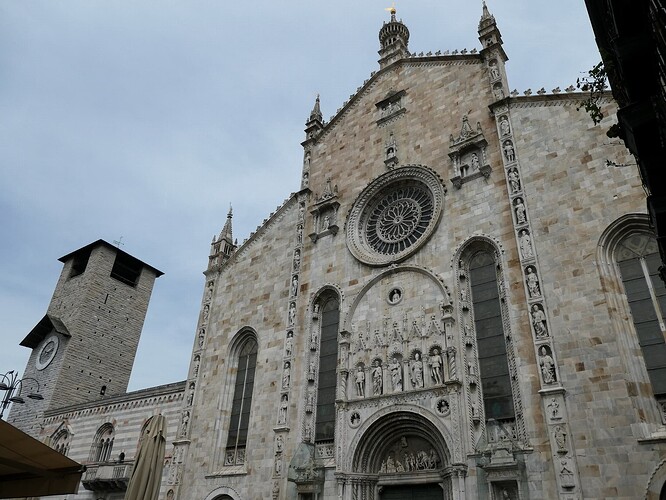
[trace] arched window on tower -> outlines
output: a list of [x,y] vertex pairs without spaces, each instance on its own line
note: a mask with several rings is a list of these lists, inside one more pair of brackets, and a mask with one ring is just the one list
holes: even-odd
[[320,298],[318,302],[321,306],[319,360],[315,430],[315,442],[319,443],[332,442],[334,438],[335,426],[335,408],[337,373],[339,314],[339,301],[336,295],[328,294]]
[[666,331],[665,312],[666,314],[666,288],[660,278],[658,272],[661,262],[656,240],[653,235],[645,232],[626,235],[618,244],[615,253],[615,258],[619,270],[634,326],[654,395],[663,403],[666,402],[666,345],[664,336]]
[[248,331],[237,344],[237,366],[231,410],[225,457],[225,465],[241,465],[245,463],[245,450],[247,442],[257,357],[258,346],[254,335]]
[[478,355],[479,371],[485,415],[485,419],[505,420],[515,418],[515,413],[511,380],[507,358],[507,350],[505,340],[495,258],[491,251],[484,250],[474,253],[469,262],[469,277]]
[[104,423],[98,430],[94,439],[89,458],[90,462],[105,462],[110,460],[114,440],[115,432],[113,425],[110,423]]

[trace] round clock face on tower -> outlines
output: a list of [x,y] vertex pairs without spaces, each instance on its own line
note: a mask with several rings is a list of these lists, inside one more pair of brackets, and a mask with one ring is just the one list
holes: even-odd
[[53,335],[46,339],[41,348],[39,352],[35,361],[35,366],[38,370],[42,370],[50,364],[54,358],[57,352],[59,344],[59,340],[57,336]]
[[406,166],[391,171],[381,176],[370,184],[361,194],[351,209],[347,224],[347,243],[352,254],[360,261],[372,265],[385,265],[403,260],[419,249],[427,240],[434,230],[441,214],[444,189],[441,182],[435,173],[426,167],[418,166]]

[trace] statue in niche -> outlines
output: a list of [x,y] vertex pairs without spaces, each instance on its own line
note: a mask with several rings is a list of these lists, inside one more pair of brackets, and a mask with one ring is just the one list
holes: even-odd
[[355,374],[356,388],[357,396],[361,397],[365,397],[365,374],[364,370],[362,366],[358,366],[356,376]]
[[187,406],[192,406],[193,402],[195,388],[195,384],[193,381],[189,386],[189,392],[187,402]]
[[479,159],[477,153],[472,153],[470,161],[471,168],[473,171],[479,169]]
[[311,414],[314,409],[315,399],[315,393],[311,391],[307,393],[306,404],[306,412]]
[[300,268],[300,264],[301,258],[299,249],[298,251],[297,249],[294,253],[293,265],[294,271],[298,271]]
[[496,84],[493,90],[496,99],[499,100],[504,98],[504,92],[503,88],[501,84]]
[[299,222],[304,222],[305,216],[305,203],[301,203],[299,207]]
[[396,357],[393,357],[392,361],[389,365],[389,369],[391,377],[392,388],[394,392],[399,392],[403,390],[403,386],[401,365],[398,361]]
[[517,169],[513,168],[508,171],[508,177],[510,188],[512,193],[516,193],[520,191],[521,188],[520,183],[520,179],[518,174]]
[[527,268],[527,275],[526,279],[528,288],[528,292],[531,298],[536,298],[541,296],[539,281],[534,269],[532,265]]
[[536,303],[532,307],[531,317],[532,315],[532,322],[537,338],[543,338],[548,337],[548,333],[545,313],[543,311]]
[[510,125],[508,120],[506,116],[502,116],[500,120],[500,125],[499,123],[500,128],[500,132],[502,136],[507,135],[509,135],[510,131]]
[[288,331],[286,336],[285,345],[285,353],[287,357],[291,357],[293,350],[293,333],[292,331]]
[[302,178],[302,186],[303,188],[307,188],[309,185],[309,174],[308,172],[304,172]]
[[281,453],[283,450],[284,443],[284,439],[282,435],[280,434],[276,437],[275,448],[277,453]]
[[329,229],[330,225],[330,215],[328,214],[326,214],[323,219],[322,230],[323,231],[325,231]]
[[318,331],[315,325],[312,329],[311,332],[311,340],[310,338],[311,349],[316,350],[316,349],[318,345]]
[[559,476],[560,474],[560,479],[562,487],[567,488],[571,488],[575,487],[575,483],[574,476],[573,472],[569,468],[569,462],[567,459],[563,459],[559,462],[561,466]]
[[442,371],[443,361],[439,349],[435,348],[432,354],[429,359],[430,370],[431,372],[431,376],[435,384],[443,384],[443,378]]
[[379,360],[374,360],[373,365],[372,372],[371,372],[373,384],[373,395],[382,395],[383,391],[383,374],[382,367]]
[[545,384],[552,384],[556,382],[556,376],[555,365],[554,361],[552,357],[545,346],[541,346],[539,350],[539,363],[541,370],[543,380]]
[[554,420],[557,420],[561,418],[559,415],[559,404],[555,398],[551,398],[551,400],[548,404],[547,407],[550,413],[550,418]]
[[526,209],[524,204],[522,198],[516,198],[514,203],[516,218],[518,224],[524,224],[527,222],[526,217]]
[[500,491],[500,500],[511,500],[511,498],[507,490],[502,488]]
[[280,490],[279,481],[276,480],[273,485],[272,492],[272,498],[275,500],[276,500],[279,498],[279,494]]
[[209,308],[210,308],[209,304],[205,304],[207,305],[204,305],[202,316],[202,319],[204,322],[208,320],[209,314]]
[[278,417],[278,424],[282,425],[286,424],[287,418],[288,402],[288,398],[287,394],[283,394],[280,401]]
[[289,307],[288,316],[289,325],[292,326],[295,324],[296,311],[296,307],[294,302],[291,302]]
[[205,328],[200,328],[199,333],[198,339],[199,347],[203,347],[205,338]]
[[282,387],[285,389],[289,388],[290,384],[290,364],[288,361],[284,363],[282,379]]
[[365,349],[366,348],[365,341],[363,334],[359,329],[357,339],[357,351],[359,352]]
[[308,371],[308,379],[309,381],[313,381],[315,380],[316,372],[316,364],[314,359],[310,361]]
[[274,468],[276,477],[281,475],[282,468],[282,465],[281,456],[279,455],[275,457],[275,468]]
[[523,259],[528,259],[533,257],[534,255],[532,246],[531,237],[527,230],[523,229],[520,233],[519,239],[519,243],[521,255]]
[[194,358],[192,373],[193,377],[197,377],[198,375],[200,364],[200,356],[198,355],[197,354]]
[[392,337],[393,341],[398,342],[403,342],[404,340],[402,333],[397,321],[393,321],[393,335]]
[[291,288],[291,295],[295,297],[298,293],[298,276],[294,275],[292,279]]
[[355,426],[359,424],[361,419],[360,414],[357,412],[353,412],[350,418],[350,422],[352,426]]
[[411,380],[414,388],[424,388],[423,367],[423,363],[421,360],[421,356],[419,352],[414,353],[414,359],[411,364]]
[[187,433],[190,416],[190,412],[186,410],[183,415],[181,420],[180,431],[180,436],[182,437],[186,436]]
[[213,282],[209,282],[206,294],[205,301],[209,301],[212,299],[213,289]]
[[299,224],[297,228],[297,244],[302,244],[303,238],[303,225]]
[[392,304],[396,304],[401,300],[402,296],[401,292],[399,289],[395,288],[396,289],[391,290],[389,297],[389,302]]
[[513,145],[513,143],[509,140],[508,140],[504,142],[503,148],[505,156],[508,162],[512,162],[515,161],[515,151]]
[[494,60],[489,63],[489,65],[490,75],[492,80],[498,79],[500,76],[500,74],[497,66],[497,62]]
[[553,435],[555,441],[558,448],[558,453],[565,452],[567,451],[567,435],[563,426],[559,425],[554,428]]

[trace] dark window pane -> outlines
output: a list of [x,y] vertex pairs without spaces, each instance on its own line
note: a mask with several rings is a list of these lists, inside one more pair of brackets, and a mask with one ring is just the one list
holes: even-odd
[[336,375],[338,348],[339,312],[339,305],[337,299],[331,297],[322,307],[319,357],[319,366],[315,434],[315,441],[330,440],[334,439],[335,405],[337,373]]
[[238,446],[243,446],[246,444],[248,431],[255,372],[257,353],[257,343],[252,339],[248,339],[240,349],[232,404],[230,421],[227,442],[227,449],[233,449]]
[[495,262],[491,254],[484,252],[474,256],[470,263],[470,280],[479,363],[479,368],[486,418],[514,418],[513,400],[502,321]]

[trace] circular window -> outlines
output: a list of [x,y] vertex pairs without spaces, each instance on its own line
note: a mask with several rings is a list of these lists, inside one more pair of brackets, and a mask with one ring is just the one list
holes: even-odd
[[417,166],[409,166],[393,170],[378,178],[363,191],[352,208],[347,222],[347,240],[350,251],[358,260],[371,265],[384,265],[399,261],[414,253],[427,239],[433,231],[440,216],[444,189],[437,175],[428,168]]

